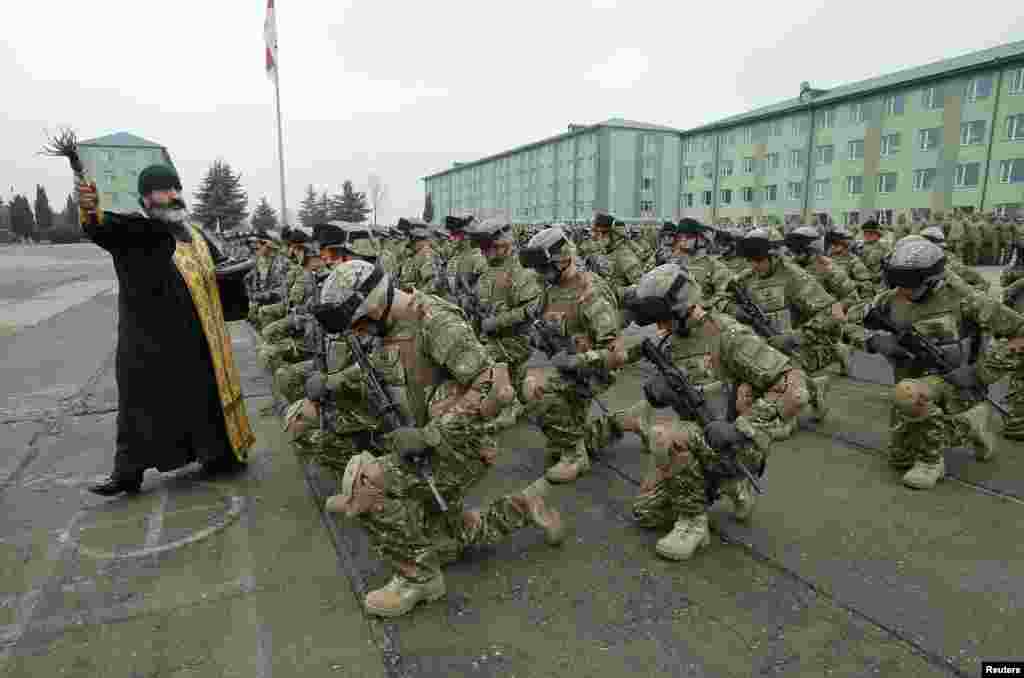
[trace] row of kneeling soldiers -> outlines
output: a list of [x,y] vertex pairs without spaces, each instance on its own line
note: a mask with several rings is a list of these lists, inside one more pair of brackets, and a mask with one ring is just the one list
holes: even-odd
[[[446,593],[442,568],[470,547],[494,543],[525,527],[540,528],[549,544],[561,543],[565,530],[560,512],[545,501],[552,483],[571,483],[590,469],[595,453],[629,433],[638,436],[651,462],[632,511],[639,525],[666,530],[655,549],[666,559],[687,560],[709,542],[708,509],[721,496],[730,497],[737,520],[750,518],[772,442],[794,435],[801,412],[819,421],[829,414],[830,367],[847,372],[853,348],[883,355],[894,369],[889,461],[910,488],[929,489],[944,476],[944,448],[970,446],[979,461],[991,460],[997,446],[987,386],[1009,374],[1012,384],[1005,438],[1024,438],[1024,399],[1021,395],[1024,319],[1014,294],[1017,266],[1003,273],[1009,306],[944,248],[942,228],[927,229],[886,246],[878,224],[866,223],[860,248],[846,231],[751,229],[717,255],[708,252],[718,233],[691,219],[665,224],[654,247],[629,237],[619,220],[601,213],[594,219],[585,257],[565,229],[545,228],[520,247],[512,226],[499,220],[448,219],[448,239],[439,242],[435,226],[405,219],[387,235],[353,224],[329,222],[314,229],[315,249],[292,233],[283,265],[270,237],[262,239],[250,286],[253,322],[266,340],[260,358],[274,373],[275,390],[287,404],[285,422],[299,454],[337,473],[341,490],[325,507],[359,521],[395,574],[390,582],[366,595],[365,608],[374,615],[397,616]],[[526,418],[544,434],[548,459],[544,475],[520,491],[471,509],[464,496],[496,461],[499,432]],[[633,406],[593,416],[591,408],[625,366],[647,359],[661,365]],[[623,331],[632,323],[656,330],[641,341],[626,341]],[[547,354],[553,370],[525,367],[537,349]],[[603,257],[599,268],[587,264],[592,255]]]

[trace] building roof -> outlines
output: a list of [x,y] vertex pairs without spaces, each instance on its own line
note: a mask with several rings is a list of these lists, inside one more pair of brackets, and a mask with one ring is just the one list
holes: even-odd
[[628,120],[620,118],[611,118],[604,121],[590,125],[570,125],[570,130],[564,133],[526,144],[495,154],[471,161],[458,163],[453,163],[453,167],[424,177],[422,179],[429,179],[445,175],[450,172],[481,164],[510,155],[544,145],[603,127],[609,127],[650,131],[682,133],[680,129],[648,123]]
[[[837,103],[873,92],[901,88],[967,71],[972,71],[998,63],[1024,59],[1024,40],[995,47],[860,81],[835,87],[813,97],[810,104],[815,107]],[[719,120],[687,131],[687,133],[697,133],[754,121],[793,111],[804,109],[809,104],[796,97]]]
[[116,133],[84,141],[79,142],[79,145],[86,146],[119,147],[148,148],[155,148],[157,149],[164,148],[160,145],[137,136],[126,132],[116,132]]

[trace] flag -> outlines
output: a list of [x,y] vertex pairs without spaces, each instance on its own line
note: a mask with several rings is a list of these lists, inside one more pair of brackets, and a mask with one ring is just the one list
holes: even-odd
[[264,28],[266,65],[265,65],[267,76],[273,81],[277,75],[277,52],[278,48],[277,39],[276,19],[274,11],[274,0],[267,0],[267,11]]

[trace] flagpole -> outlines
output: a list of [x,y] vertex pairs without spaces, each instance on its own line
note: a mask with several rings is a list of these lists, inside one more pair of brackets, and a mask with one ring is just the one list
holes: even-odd
[[277,123],[278,150],[279,158],[280,190],[281,206],[281,219],[282,227],[289,227],[287,214],[283,148],[283,141],[281,115],[280,100],[279,77],[279,63],[275,54],[275,64],[274,77]]

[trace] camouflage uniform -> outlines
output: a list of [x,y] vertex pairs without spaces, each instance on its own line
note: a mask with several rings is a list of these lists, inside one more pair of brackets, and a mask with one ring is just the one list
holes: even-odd
[[[615,292],[617,300],[621,303],[626,290],[636,285],[646,269],[646,255],[635,242],[629,239],[623,222],[613,220],[609,215],[598,215],[594,224],[595,230],[608,230],[608,235],[604,253],[608,258],[609,271],[605,278]],[[601,242],[605,239],[595,237],[595,241]]]
[[[492,361],[484,347],[476,339],[461,310],[439,298],[416,291],[410,300],[419,319],[412,341],[400,345],[409,403],[417,428],[400,429],[384,439],[393,451],[373,460],[360,454],[347,467],[340,496],[328,500],[328,509],[354,515],[369,534],[378,554],[393,565],[397,574],[388,585],[368,594],[365,603],[369,613],[394,617],[411,610],[417,601],[437,599],[446,593],[440,567],[468,547],[492,545],[531,523],[545,526],[550,541],[560,541],[559,531],[537,495],[536,484],[522,493],[504,496],[475,511],[465,509],[465,493],[480,481],[495,460],[496,450],[482,449],[483,426],[510,397],[506,372]],[[422,475],[403,458],[404,441],[415,439],[415,446],[433,449],[428,462],[432,468],[437,488],[449,508],[442,513]],[[339,269],[338,278],[358,269]],[[331,294],[329,280],[324,298]],[[339,284],[354,286],[352,279]]]
[[966,265],[970,266],[974,266],[978,265],[981,246],[981,236],[979,228],[974,222],[971,215],[959,217],[962,224],[963,230],[963,260]]
[[300,253],[297,255],[290,251],[281,255],[287,260],[287,268],[281,288],[281,301],[261,307],[258,311],[260,324],[264,329],[270,324],[283,319],[288,313],[288,300],[289,294],[296,280],[302,277],[304,256]]
[[287,316],[266,325],[261,334],[264,344],[259,353],[259,361],[272,375],[285,363],[296,363],[309,357],[309,351],[304,341],[305,333],[305,323],[302,319],[308,315],[307,305],[314,298],[318,281],[316,272],[311,270],[302,270],[300,275],[294,280],[286,298]]
[[279,302],[282,297],[282,289],[290,268],[288,259],[275,252],[257,258],[255,267],[245,276],[245,283],[250,301],[248,320],[258,331],[262,329],[262,324],[259,313],[261,307]]
[[423,291],[429,294],[434,294],[438,293],[443,284],[438,278],[444,274],[440,258],[433,248],[431,243],[413,252],[405,261],[402,266],[399,281],[400,288],[407,291],[414,289]]
[[948,276],[952,276],[955,284],[964,284],[981,292],[988,292],[992,284],[975,270],[964,265],[957,254],[949,250],[943,237],[941,229],[933,226],[922,230],[921,236],[942,247],[946,253],[946,271]]
[[[994,453],[990,427],[991,412],[988,405],[949,383],[934,372],[922,368],[910,360],[888,358],[893,366],[896,383],[891,414],[891,440],[888,451],[890,466],[906,472],[903,483],[919,489],[931,488],[944,474],[943,449],[962,446],[974,447],[978,460],[989,460]],[[912,327],[937,345],[954,365],[966,364],[969,338],[964,336],[963,329],[969,323],[998,337],[1016,337],[1024,333],[1024,318],[993,298],[946,283],[940,271],[924,283],[933,286],[921,302],[912,302],[898,295],[895,289],[884,292],[863,308],[864,316],[874,310],[899,328]],[[996,352],[988,353],[979,366],[978,375],[984,384],[993,383],[1008,370],[1009,355]],[[938,260],[942,255],[941,249],[922,238],[915,242],[904,242],[894,254],[893,265],[899,265],[903,251],[908,251],[920,261],[925,261],[924,255]],[[892,335],[881,331],[848,329],[851,342],[871,352],[886,350],[881,345],[871,343]],[[864,322],[863,316],[850,314],[853,322]]]
[[891,251],[891,247],[888,247],[881,239],[873,242],[865,241],[859,257],[871,275],[871,281],[872,287],[871,294],[865,296],[872,296],[882,289],[882,261]]
[[[1016,440],[1024,440],[1024,375],[1019,371],[1015,371],[1010,376],[1009,386],[1006,401],[1010,416],[1006,418],[1003,434],[1005,438]],[[1018,313],[1024,314],[1024,262],[1019,261],[1011,268],[1004,269],[1000,277],[1000,283],[1003,288],[1003,303]],[[996,345],[994,351],[1006,351],[1002,345]]]

